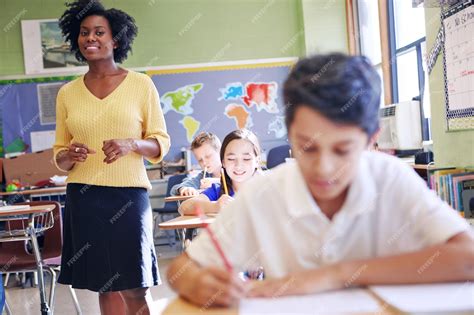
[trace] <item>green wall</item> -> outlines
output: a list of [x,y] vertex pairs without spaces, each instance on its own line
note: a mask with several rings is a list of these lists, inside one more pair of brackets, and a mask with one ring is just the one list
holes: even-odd
[[[304,31],[301,2],[297,0],[103,0],[105,7],[116,7],[125,11],[134,17],[139,27],[139,34],[133,46],[133,53],[123,65],[127,67],[140,67],[236,60],[301,56],[305,54],[304,36],[300,36],[295,39],[294,35]],[[20,19],[37,19],[58,18],[65,9],[63,0],[0,0],[0,76],[24,74],[24,70],[20,23]],[[7,32],[2,29],[13,21],[13,25]]]
[[[429,78],[429,83],[431,103],[432,127],[432,133],[434,149],[435,163],[439,167],[448,166],[474,166],[474,130],[449,132],[446,131],[445,107],[444,96],[444,84],[442,60],[442,55],[441,53],[436,64]],[[440,8],[425,8],[427,48],[429,50],[433,47],[436,36],[440,26]]]
[[304,19],[306,54],[310,55],[318,53],[340,52],[349,53],[347,35],[346,10],[346,0],[301,0]]

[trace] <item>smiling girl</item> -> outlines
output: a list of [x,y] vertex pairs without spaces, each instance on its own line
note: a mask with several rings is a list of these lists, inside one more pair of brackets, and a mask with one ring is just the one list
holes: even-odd
[[228,196],[223,189],[223,183],[214,184],[199,195],[182,203],[179,209],[180,213],[186,215],[195,213],[195,207],[198,206],[206,213],[215,213],[233,200],[233,196],[242,186],[247,181],[258,172],[259,166],[261,149],[257,138],[255,134],[249,130],[245,129],[239,129],[230,133],[224,138],[220,153],[220,156],[224,170],[225,183],[228,188]]

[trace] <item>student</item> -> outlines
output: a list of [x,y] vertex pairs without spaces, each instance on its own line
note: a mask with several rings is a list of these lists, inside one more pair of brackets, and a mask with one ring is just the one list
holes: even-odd
[[[224,209],[211,226],[235,272],[228,273],[207,233],[201,233],[188,249],[171,264],[168,270],[168,282],[181,296],[197,304],[231,305],[243,297],[265,297],[307,294],[350,287],[380,284],[400,284],[474,280],[474,238],[466,221],[428,189],[425,182],[405,163],[394,157],[377,152],[370,152],[365,149],[375,141],[379,126],[378,117],[381,82],[377,74],[366,57],[332,54],[303,59],[295,65],[284,86],[284,102],[289,105],[286,109],[286,123],[296,163],[287,163],[247,183],[234,202]],[[266,281],[244,283],[234,274],[239,271],[251,270],[257,266],[264,267]]]
[[[257,138],[254,133],[246,129],[238,129],[228,134],[224,139],[220,152],[220,158],[224,169],[225,183],[221,179],[221,183],[214,183],[207,189],[198,196],[187,200],[181,204],[179,210],[181,214],[195,214],[195,206],[200,206],[203,212],[208,213],[215,213],[233,200],[234,193],[238,191],[246,181],[247,181],[259,170],[259,165],[261,149]],[[228,190],[228,195],[225,191],[225,186]]]
[[202,132],[196,136],[196,137],[191,144],[191,149],[202,170],[204,170],[197,175],[192,177],[187,177],[183,182],[172,187],[170,194],[174,196],[178,195],[187,196],[199,195],[199,189],[206,189],[214,182],[220,178],[221,162],[219,157],[219,153],[221,146],[221,142],[217,136],[208,132]]
[[150,314],[153,302],[149,288],[161,283],[152,234],[152,214],[147,189],[151,188],[143,161],[144,157],[152,163],[158,163],[168,151],[170,143],[156,87],[148,76],[122,68],[118,64],[126,59],[138,30],[134,19],[125,12],[115,9],[105,9],[100,2],[92,0],[67,3],[67,9],[60,19],[59,25],[76,58],[88,65],[87,73],[61,87],[57,96],[56,113],[56,139],[54,147],[54,160],[59,168],[68,172],[61,268],[58,282],[80,289],[87,289],[98,293],[101,314]]

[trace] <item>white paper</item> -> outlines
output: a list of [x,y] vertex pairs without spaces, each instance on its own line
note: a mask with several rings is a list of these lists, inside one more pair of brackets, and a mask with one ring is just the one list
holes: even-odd
[[30,133],[31,139],[31,148],[32,152],[36,152],[52,148],[54,144],[55,140],[55,132],[56,131],[53,130],[49,131],[44,131],[32,132]]
[[239,315],[256,314],[328,314],[348,313],[377,312],[382,308],[374,297],[364,289],[348,289],[348,290],[328,292],[319,294],[310,295],[272,298],[256,298],[241,300],[239,307]]
[[431,284],[410,285],[390,286],[371,286],[370,289],[382,299],[392,306],[404,312],[433,312],[474,311],[474,284],[471,282],[463,282],[461,283]]

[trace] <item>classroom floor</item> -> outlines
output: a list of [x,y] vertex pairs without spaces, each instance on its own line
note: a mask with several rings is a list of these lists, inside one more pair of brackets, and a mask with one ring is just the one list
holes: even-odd
[[[39,314],[39,300],[38,289],[27,286],[24,290],[19,286],[15,286],[15,277],[11,275],[6,292],[6,297],[11,309],[13,315],[20,315]],[[179,246],[171,247],[166,245],[156,247],[158,255],[158,261],[162,284],[151,288],[151,292],[157,308],[161,309],[166,301],[163,299],[168,299],[176,296],[175,293],[171,290],[166,281],[166,272],[171,260],[179,254],[180,250]],[[76,313],[68,288],[62,285],[57,285],[54,314],[63,315],[72,315]],[[96,315],[100,314],[97,293],[86,290],[75,290],[82,310],[82,314],[87,315]],[[48,293],[49,295],[49,279],[46,280]]]

